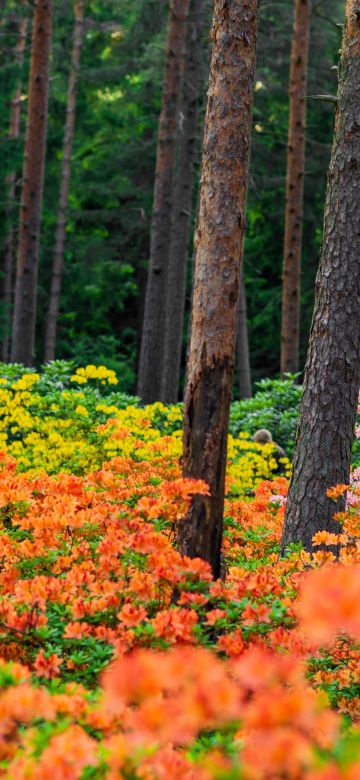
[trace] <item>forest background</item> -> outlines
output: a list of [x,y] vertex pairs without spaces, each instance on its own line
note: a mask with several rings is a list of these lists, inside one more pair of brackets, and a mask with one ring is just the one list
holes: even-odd
[[[65,262],[56,358],[74,359],[75,363],[100,362],[119,373],[122,391],[135,392],[149,252],[157,132],[161,100],[168,7],[166,0],[106,0],[86,3],[86,19],[80,66],[72,169],[66,232]],[[255,93],[244,271],[247,302],[251,367],[253,380],[278,374],[279,370],[288,103],[288,80],[293,3],[264,1],[261,5]],[[334,104],[311,96],[335,94],[343,3],[336,0],[319,1],[312,8],[309,69],[302,265],[300,361],[304,364],[321,239],[325,185],[331,146]],[[36,338],[36,363],[43,361],[45,322],[48,300],[57,213],[73,22],[73,1],[59,0],[54,5],[54,17],[46,168],[42,226]],[[20,72],[13,54],[18,35],[19,3],[3,1],[0,46],[1,107],[0,172],[3,183],[8,175],[15,172],[17,185],[15,203],[9,204],[5,188],[0,204],[1,258],[4,254],[9,222],[17,225],[26,111],[30,38],[27,43],[22,78],[20,139],[9,138],[10,106]],[[209,34],[212,4],[206,0],[202,52],[202,83],[198,133],[198,178],[210,50]],[[182,363],[184,373],[191,290],[192,245],[190,241],[188,285]],[[10,329],[10,313],[7,306],[0,302],[0,341]],[[197,193],[195,187],[193,217],[195,223]]]

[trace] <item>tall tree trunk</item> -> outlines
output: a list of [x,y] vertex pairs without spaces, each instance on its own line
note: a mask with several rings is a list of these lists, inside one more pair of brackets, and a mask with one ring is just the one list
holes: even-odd
[[[8,188],[7,193],[9,204],[8,213],[11,219],[8,233],[6,239],[4,251],[4,261],[3,270],[4,276],[2,282],[2,293],[1,298],[5,306],[7,319],[10,319],[10,312],[12,300],[12,284],[14,260],[15,227],[11,218],[11,214],[14,204],[16,192],[16,172],[14,171],[8,175],[6,182]],[[21,119],[21,104],[22,82],[19,74],[16,91],[12,99],[11,104],[9,134],[9,138],[14,139],[18,139],[20,135]],[[25,18],[19,22],[19,33],[17,42],[15,48],[15,58],[20,71],[24,61],[27,34],[28,20]],[[1,345],[1,361],[7,362],[9,355],[9,334],[6,332]]]
[[305,375],[300,417],[282,544],[282,552],[290,542],[300,542],[310,551],[312,537],[318,530],[339,531],[339,523],[332,517],[343,505],[343,498],[336,503],[325,496],[327,488],[349,481],[351,454],[360,382],[360,147],[360,24],[356,0],[347,0],[345,25],[342,44],[334,137],[328,180],[325,211],[323,245],[317,278],[314,310]]
[[221,551],[227,442],[235,347],[238,296],[245,221],[257,28],[257,0],[215,0],[212,35],[213,45],[204,142],[197,251],[196,255],[191,337],[184,416],[184,475],[206,480],[210,488],[211,496],[195,496],[190,511],[179,525],[178,542],[181,552],[192,557],[200,557],[209,562],[215,577],[219,577]]
[[183,328],[191,219],[193,208],[194,168],[197,156],[198,115],[199,97],[201,82],[201,71],[203,19],[204,7],[203,0],[190,0],[189,18],[186,43],[183,97],[181,108],[181,118],[177,154],[171,232],[166,295],[164,338],[164,345],[161,374],[161,400],[166,403],[172,403],[178,400]]
[[246,293],[243,273],[241,273],[237,328],[237,346],[238,368],[238,381],[240,398],[252,398],[251,372],[248,335]]
[[55,244],[49,304],[46,322],[44,357],[45,362],[55,359],[57,328],[63,270],[66,221],[71,170],[71,159],[73,147],[78,79],[84,22],[84,0],[74,0],[74,21],[73,44],[71,59],[71,67],[68,86],[66,116],[61,173],[60,193],[55,238]]
[[36,0],[34,14],[28,97],[28,109],[24,161],[22,197],[21,201],[19,242],[16,275],[11,360],[29,365],[33,364],[35,347],[35,330],[40,230],[46,146],[50,52],[51,48],[52,0]]
[[310,5],[311,0],[295,0],[294,19],[291,58],[289,94],[289,119],[286,196],[284,254],[283,265],[282,319],[281,334],[281,374],[288,372],[297,372],[299,368],[300,291],[301,277],[301,255],[304,175],[306,130],[306,97],[310,16],[311,12]]
[[189,0],[170,0],[170,8],[161,113],[159,123],[151,238],[150,255],[145,304],[138,378],[138,394],[144,402],[148,403],[159,399],[161,390],[161,370],[163,349],[165,300],[167,269],[171,228],[171,220],[173,197],[173,178],[176,153],[176,145],[183,80],[185,47]]

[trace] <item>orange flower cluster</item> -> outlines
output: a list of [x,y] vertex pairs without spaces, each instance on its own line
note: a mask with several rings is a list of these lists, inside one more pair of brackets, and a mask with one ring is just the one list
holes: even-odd
[[312,571],[301,584],[297,612],[303,628],[310,639],[314,641],[316,645],[329,642],[337,637],[341,632],[360,640],[360,567],[352,565],[347,566],[334,564]]
[[[340,734],[340,718],[326,706],[326,696],[309,688],[299,664],[289,657],[254,648],[247,651],[236,661],[223,662],[205,649],[186,646],[165,652],[141,650],[120,657],[104,674],[102,694],[94,704],[84,690],[68,686],[65,693],[58,694],[30,687],[27,670],[9,664],[6,670],[9,678],[13,673],[17,680],[0,697],[1,729],[7,749],[8,764],[6,778],[44,780],[48,778],[77,780],[85,767],[99,770],[93,777],[118,778],[137,777],[152,780],[179,780],[183,777],[193,780],[211,780],[215,778],[268,778],[272,780],[284,777],[295,780],[316,778],[317,752],[330,750]],[[190,757],[189,750],[201,733],[215,731],[232,734],[232,752],[199,749],[196,759]],[[39,756],[34,749],[40,738],[41,726],[23,727],[42,717],[48,722],[47,740]],[[90,735],[95,728],[97,737]]]
[[[355,780],[360,776],[360,735],[356,723],[360,714],[360,622],[359,617],[360,577],[358,566],[359,516],[353,506],[346,512],[341,538],[318,533],[314,545],[342,544],[340,563],[332,563],[332,552],[298,553],[279,561],[278,551],[287,485],[284,477],[262,483],[248,500],[231,495],[226,503],[225,553],[227,561],[227,582],[213,581],[207,563],[182,557],[174,547],[176,523],[187,510],[193,493],[208,492],[205,483],[182,479],[176,459],[156,453],[150,462],[116,457],[97,472],[81,477],[66,475],[30,477],[16,472],[16,460],[0,458],[0,657],[0,775],[10,780],[99,778],[145,780]],[[343,731],[343,713],[355,721],[350,731]]]

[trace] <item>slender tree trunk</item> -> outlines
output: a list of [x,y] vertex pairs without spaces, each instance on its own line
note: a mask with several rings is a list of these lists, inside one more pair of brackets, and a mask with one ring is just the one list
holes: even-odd
[[310,17],[311,11],[310,4],[311,0],[295,0],[294,17],[294,25],[292,43],[289,94],[289,119],[286,196],[284,254],[283,265],[282,323],[281,332],[281,373],[297,372],[299,368],[300,291],[301,275],[301,252],[303,209],[303,199],[306,129],[306,98]]
[[335,502],[326,497],[327,488],[349,481],[351,454],[360,382],[360,96],[360,25],[356,0],[347,0],[345,25],[342,44],[334,137],[328,180],[325,211],[323,245],[317,278],[314,310],[305,375],[300,417],[282,544],[282,552],[290,542],[300,542],[310,551],[312,537],[318,530],[339,531],[339,523],[332,517],[343,505],[343,499]]
[[252,397],[251,373],[249,349],[248,331],[247,322],[247,310],[246,295],[243,272],[241,275],[237,327],[237,346],[238,368],[238,378],[240,398],[248,398]]
[[184,475],[206,480],[210,488],[211,496],[195,496],[190,511],[179,525],[178,542],[181,552],[192,557],[200,557],[209,562],[215,577],[220,575],[220,565],[228,427],[235,348],[238,297],[245,221],[257,28],[257,0],[215,0],[212,35],[213,45],[205,129],[200,207],[192,316],[192,326],[184,417]]
[[148,403],[159,399],[161,390],[161,370],[163,349],[165,300],[167,269],[171,228],[171,221],[173,198],[173,181],[176,153],[176,143],[183,81],[185,46],[189,0],[170,0],[170,8],[161,113],[159,124],[151,235],[150,258],[145,303],[138,380],[138,393],[144,402]]
[[56,351],[56,341],[64,258],[66,221],[71,170],[71,161],[74,136],[77,90],[84,22],[84,0],[74,0],[74,21],[73,44],[71,60],[71,67],[68,87],[65,129],[64,137],[59,202],[55,238],[55,243],[49,304],[46,322],[44,357],[45,362],[54,360]]
[[178,398],[187,274],[189,254],[189,241],[193,206],[194,168],[197,157],[198,115],[199,97],[201,82],[201,66],[202,50],[201,43],[203,28],[203,0],[190,0],[189,18],[186,44],[183,97],[181,111],[174,192],[170,247],[166,296],[164,338],[164,345],[161,376],[161,400],[166,403],[176,402]]
[[35,343],[35,331],[40,230],[46,146],[49,77],[52,19],[52,0],[36,0],[34,13],[28,97],[28,107],[23,176],[23,183],[20,216],[20,227],[16,277],[11,356],[12,361],[31,365],[34,359]]
[[[4,264],[3,268],[4,276],[2,282],[2,300],[5,306],[7,319],[9,319],[12,300],[12,284],[14,261],[15,227],[11,219],[9,230],[6,239],[4,251]],[[19,78],[15,94],[11,102],[9,137],[14,140],[20,137],[21,119],[21,103],[22,83],[20,77]],[[23,64],[25,54],[28,20],[25,18],[19,22],[19,34],[15,50],[15,58],[20,71]],[[11,218],[11,212],[14,204],[16,192],[16,172],[14,171],[8,175],[6,180],[9,204],[8,213]],[[1,344],[1,361],[7,362],[9,355],[9,336],[7,332]]]

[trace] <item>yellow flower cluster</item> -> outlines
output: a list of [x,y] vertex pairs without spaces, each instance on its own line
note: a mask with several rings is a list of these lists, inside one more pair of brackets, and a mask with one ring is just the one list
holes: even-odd
[[31,391],[33,387],[40,379],[40,375],[36,373],[29,373],[24,375],[12,384],[12,389],[16,391],[24,391],[28,390]]
[[[19,470],[37,473],[43,471],[50,473],[67,472],[81,474],[100,468],[105,461],[118,456],[140,461],[163,457],[179,460],[182,450],[182,410],[180,405],[167,406],[159,402],[142,408],[132,405],[122,408],[117,404],[118,395],[102,396],[100,391],[87,386],[81,392],[77,388],[49,391],[40,384],[41,376],[34,373],[24,373],[19,379],[0,378],[0,449],[16,457]],[[263,446],[250,440],[248,434],[241,434],[239,438],[229,436],[228,449],[228,481],[230,493],[241,494],[253,489],[262,479],[271,478],[277,467],[271,444]],[[114,373],[103,367],[88,366],[79,369],[70,377],[70,381],[84,384],[90,379],[113,384],[118,381]]]
[[75,382],[78,384],[84,384],[93,379],[100,381],[101,384],[106,385],[104,384],[114,385],[118,384],[118,380],[114,371],[107,368],[104,366],[89,365],[84,368],[82,367],[78,368],[74,374],[70,377],[70,381]]
[[[274,449],[271,443],[263,445],[251,440],[249,434],[245,433],[241,433],[237,439],[229,434],[228,443],[228,466],[227,473],[229,485],[229,493],[234,492],[235,495],[243,493],[253,489],[261,480],[272,479],[277,470],[278,465],[274,455]],[[290,476],[290,463],[286,459],[286,475]]]

